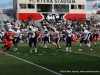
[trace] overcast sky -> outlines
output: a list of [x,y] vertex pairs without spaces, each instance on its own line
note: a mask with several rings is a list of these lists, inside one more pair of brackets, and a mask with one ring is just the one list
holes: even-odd
[[0,0],[0,9],[8,9],[13,7],[13,0]]
[[[13,0],[0,0],[0,9],[6,9],[13,8]],[[87,10],[96,10],[100,8],[97,7],[93,8],[94,3],[100,3],[100,0],[87,0]]]

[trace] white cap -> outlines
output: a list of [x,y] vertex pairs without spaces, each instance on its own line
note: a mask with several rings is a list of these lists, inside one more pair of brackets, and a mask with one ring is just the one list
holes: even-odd
[[8,30],[12,32],[12,29],[10,29]]
[[67,26],[67,28],[71,28],[71,26]]
[[84,26],[83,29],[86,29]]
[[31,26],[29,26],[29,28],[34,28]]

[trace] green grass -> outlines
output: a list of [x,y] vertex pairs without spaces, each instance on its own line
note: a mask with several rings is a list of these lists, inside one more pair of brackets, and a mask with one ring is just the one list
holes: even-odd
[[[61,48],[61,50],[57,50],[54,45],[50,44],[48,44],[48,48],[46,49],[43,48],[43,44],[41,44],[41,47],[38,47],[38,53],[31,53],[29,52],[30,48],[29,48],[28,44],[19,44],[18,49],[18,51],[16,52],[13,51],[13,48],[12,48],[7,52],[10,54],[26,60],[36,64],[42,66],[51,70],[55,71],[64,75],[67,75],[72,74],[70,75],[77,74],[72,72],[71,73],[65,72],[64,73],[60,71],[100,71],[100,57],[88,55],[85,55],[88,54],[96,55],[100,56],[100,46],[99,42],[98,45],[96,47],[92,45],[93,51],[90,51],[88,47],[85,47],[87,46],[83,44],[83,51],[82,51],[79,53],[73,53],[76,52],[80,52],[78,51],[79,47],[79,43],[73,43],[72,50],[74,52],[70,53],[65,53],[65,43],[61,43],[62,50]],[[15,58],[10,56],[8,56],[4,54],[0,53],[0,75],[55,75],[55,74],[43,69],[30,64]],[[89,74],[91,75],[91,73],[81,73],[81,74],[85,75],[85,74],[89,75]],[[94,74],[95,75],[100,74],[100,73],[92,73],[92,75]],[[81,54],[81,53],[85,53],[85,54]],[[27,54],[28,56],[24,55]],[[80,73],[77,73],[78,74],[80,75]],[[19,51],[20,53],[20,54],[18,53]]]
[[56,75],[43,69],[37,67],[33,65],[29,64],[25,62],[14,58],[3,54],[0,54],[0,75],[40,75],[40,74],[42,75],[46,74],[47,75],[51,74],[52,75]]

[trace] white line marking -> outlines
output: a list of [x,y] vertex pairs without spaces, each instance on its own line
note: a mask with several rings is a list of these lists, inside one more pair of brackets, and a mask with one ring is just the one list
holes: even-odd
[[39,54],[37,55],[41,55],[43,54]]
[[96,52],[92,52],[90,53],[94,53]]
[[17,54],[20,54],[20,52],[17,52]]
[[6,54],[6,56],[10,56],[8,55]]
[[47,52],[43,51],[41,52],[45,53]]
[[54,51],[57,52],[59,51]]
[[[90,54],[79,52],[73,52],[71,53],[75,53],[87,55],[98,57],[100,57],[100,56],[96,55]],[[65,53],[65,50],[61,50],[64,51]]]
[[88,55],[98,57],[100,57],[100,56],[91,54],[83,53],[78,52],[74,52],[72,53],[76,53]]
[[25,54],[23,55],[27,56],[29,55]]
[[10,56],[18,59],[28,63],[30,64],[38,67],[48,71],[58,75],[63,75],[54,71],[41,66],[31,62],[18,57],[13,55],[8,54],[6,54]]
[[57,54],[53,53],[51,54],[55,55]]

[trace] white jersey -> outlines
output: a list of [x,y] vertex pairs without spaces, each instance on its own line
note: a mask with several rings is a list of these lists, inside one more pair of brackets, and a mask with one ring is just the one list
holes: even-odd
[[44,37],[48,37],[49,35],[50,34],[45,32],[44,35]]
[[84,38],[86,40],[88,38],[88,34],[91,33],[87,30],[83,30],[85,31],[82,31],[82,38]]
[[48,37],[49,35],[49,34],[48,32],[47,34],[44,35]]
[[34,38],[35,37],[35,33],[34,30],[30,30],[28,31],[29,37],[30,38]]
[[70,37],[72,36],[72,29],[68,30],[66,30],[67,36]]
[[48,32],[48,29],[44,29],[44,37],[47,36],[48,38],[49,34],[50,33],[45,33]]
[[16,30],[18,31],[14,31],[15,37],[19,37],[20,35],[20,30]]

